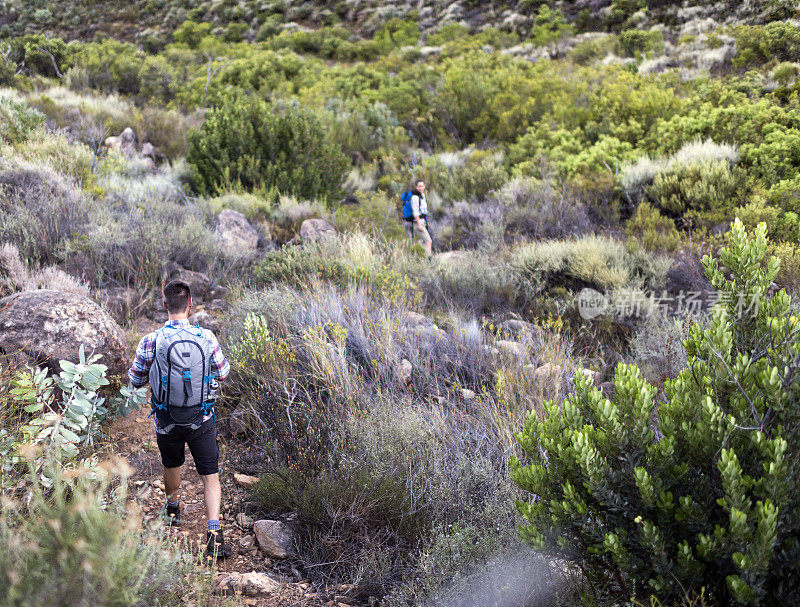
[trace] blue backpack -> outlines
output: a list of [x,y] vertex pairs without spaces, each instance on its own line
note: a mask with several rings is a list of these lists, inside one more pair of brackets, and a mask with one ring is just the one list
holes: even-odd
[[401,196],[401,200],[403,203],[402,211],[404,220],[413,220],[413,215],[411,203],[412,197],[415,194],[410,190],[405,192]]

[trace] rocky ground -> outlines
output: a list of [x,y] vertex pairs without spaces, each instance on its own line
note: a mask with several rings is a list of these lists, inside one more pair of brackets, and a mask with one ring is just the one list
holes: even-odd
[[[344,593],[317,591],[290,560],[269,557],[281,553],[271,537],[254,533],[253,524],[265,526],[266,521],[256,521],[248,513],[254,512],[255,505],[250,500],[248,489],[256,479],[232,469],[223,443],[221,449],[221,479],[223,487],[223,512],[221,518],[225,537],[233,552],[232,558],[215,563],[205,562],[197,566],[215,567],[214,582],[216,597],[229,597],[237,604],[264,607],[313,607],[321,605],[343,607],[351,604]],[[206,532],[202,485],[187,448],[187,458],[182,470],[181,505],[183,525],[175,531],[162,526],[161,515],[164,505],[162,470],[152,422],[144,410],[118,419],[107,429],[108,438],[107,455],[123,456],[134,470],[130,483],[131,495],[143,511],[143,524],[159,526],[182,546],[189,546],[193,553],[201,556]]]

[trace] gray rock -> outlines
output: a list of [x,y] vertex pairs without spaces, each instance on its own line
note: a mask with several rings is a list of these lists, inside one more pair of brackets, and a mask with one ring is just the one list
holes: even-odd
[[[239,526],[243,529],[249,529],[253,526],[254,522],[253,518],[243,513],[239,513],[236,517],[236,521]],[[251,537],[250,535],[245,537]]]
[[209,310],[218,312],[223,311],[228,308],[228,303],[223,299],[213,299],[207,306]]
[[559,365],[555,365],[550,363],[546,363],[536,368],[533,372],[533,377],[541,380],[550,379],[558,379],[563,372],[563,368]]
[[219,215],[214,234],[217,243],[224,254],[230,257],[242,257],[257,251],[259,237],[258,233],[241,213],[230,209],[225,209]]
[[246,433],[251,426],[254,419],[249,407],[244,405],[239,405],[231,414],[229,420],[229,427],[231,432],[235,435],[240,435]]
[[222,328],[219,320],[204,310],[200,310],[189,317],[189,322],[193,324],[197,324],[216,333]]
[[219,582],[220,589],[227,590],[250,596],[255,596],[265,594],[271,594],[280,591],[282,585],[278,582],[272,579],[264,573],[253,571],[246,573],[233,572],[222,577]]
[[251,535],[242,536],[239,540],[239,544],[242,549],[248,550],[254,547],[256,542],[255,538]]
[[522,358],[526,355],[527,351],[524,345],[516,341],[500,340],[495,341],[495,345],[500,351],[510,355]]
[[336,236],[336,229],[329,223],[323,219],[315,218],[305,220],[301,225],[300,232],[300,237],[303,243],[312,242],[329,238]]
[[260,520],[255,522],[253,528],[256,539],[264,554],[272,558],[279,559],[284,559],[294,554],[294,534],[290,527],[281,521],[271,520]]
[[216,285],[210,290],[208,295],[210,300],[222,299],[224,300],[229,295],[230,291],[227,287],[220,285]]
[[476,396],[475,392],[469,389],[466,389],[466,388],[461,390],[461,395],[463,399],[467,401],[471,401],[475,400]]
[[472,256],[467,251],[457,250],[436,254],[435,258],[440,264],[451,265],[466,263],[471,262]]
[[53,370],[59,369],[59,360],[77,361],[79,348],[82,344],[87,355],[94,353],[102,354],[102,363],[108,366],[112,373],[123,373],[127,367],[127,360],[124,333],[115,320],[94,301],[71,293],[49,290],[35,290],[8,296],[0,300],[0,350],[20,361],[45,363]]
[[166,266],[167,282],[174,280],[180,280],[187,283],[190,287],[193,299],[198,300],[203,300],[208,296],[210,289],[210,279],[206,274],[189,270],[182,267],[175,263],[171,263]]

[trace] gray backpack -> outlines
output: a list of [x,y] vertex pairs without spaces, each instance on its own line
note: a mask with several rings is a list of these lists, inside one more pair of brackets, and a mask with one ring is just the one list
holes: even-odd
[[149,373],[153,413],[169,416],[166,423],[180,426],[199,427],[207,413],[213,413],[213,388],[214,378],[210,368],[212,352],[207,340],[199,327],[176,327],[166,326],[156,332],[155,358]]

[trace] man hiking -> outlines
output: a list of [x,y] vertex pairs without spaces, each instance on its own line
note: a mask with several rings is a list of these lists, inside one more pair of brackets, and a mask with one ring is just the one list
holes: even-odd
[[175,280],[164,287],[164,306],[168,312],[168,320],[163,327],[143,337],[138,346],[133,363],[128,373],[131,384],[138,388],[149,382],[151,390],[151,402],[158,447],[161,455],[166,499],[166,519],[169,526],[180,525],[179,491],[181,482],[180,468],[185,460],[185,447],[187,443],[204,486],[204,498],[207,517],[207,556],[226,559],[232,552],[224,542],[220,526],[221,488],[219,477],[216,423],[213,408],[217,383],[227,378],[230,367],[213,332],[189,324],[188,317],[192,305],[191,290],[186,282]]
[[427,201],[425,195],[425,183],[423,179],[418,179],[411,190],[403,194],[403,212],[404,220],[409,222],[410,235],[413,240],[414,233],[416,233],[425,250],[426,256],[430,258],[432,255],[432,239],[428,230],[427,215]]

